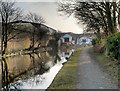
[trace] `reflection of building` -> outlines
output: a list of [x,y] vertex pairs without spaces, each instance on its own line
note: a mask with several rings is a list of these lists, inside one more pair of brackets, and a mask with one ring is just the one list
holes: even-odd
[[63,49],[65,50],[62,49],[58,51],[59,58],[60,57],[69,58],[72,54],[74,51],[74,49],[73,49],[67,48],[69,49]]

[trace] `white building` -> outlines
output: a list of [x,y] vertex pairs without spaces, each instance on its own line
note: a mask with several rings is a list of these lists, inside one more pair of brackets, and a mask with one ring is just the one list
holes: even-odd
[[77,44],[80,45],[84,44],[88,45],[92,44],[92,39],[89,37],[84,36],[77,39]]
[[90,45],[92,44],[92,39],[96,36],[92,33],[78,34],[71,33],[67,33],[65,34],[61,34],[60,40],[58,42],[59,45],[64,44],[72,44],[75,45],[73,44],[77,45],[83,45],[81,44]]
[[67,43],[71,44],[72,42],[72,36],[68,34],[66,34],[60,38],[62,43],[66,43],[67,45]]

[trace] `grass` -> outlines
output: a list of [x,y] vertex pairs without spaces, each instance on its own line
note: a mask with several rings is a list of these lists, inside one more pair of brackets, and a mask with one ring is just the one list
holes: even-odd
[[73,54],[67,62],[68,63],[65,63],[63,67],[57,75],[52,83],[48,89],[48,91],[51,89],[71,89],[75,88],[75,80],[77,75],[77,71],[78,63],[77,64],[78,60],[77,62],[79,53],[81,50],[81,48],[78,48]]
[[92,47],[90,51],[91,57],[92,55],[94,59],[95,58],[96,61],[105,69],[106,69],[107,73],[108,73],[114,77],[116,79],[118,79],[118,66],[115,61],[113,61],[109,58],[107,57],[103,54],[98,53],[94,53]]

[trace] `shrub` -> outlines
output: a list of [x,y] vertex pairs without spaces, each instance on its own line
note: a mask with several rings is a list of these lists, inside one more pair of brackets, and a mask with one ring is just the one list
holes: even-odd
[[98,43],[98,39],[96,38],[92,40],[92,44],[93,46],[97,44]]
[[117,34],[114,34],[108,37],[106,41],[106,44],[107,52],[110,57],[110,58],[118,60],[120,60],[120,33],[115,33]]

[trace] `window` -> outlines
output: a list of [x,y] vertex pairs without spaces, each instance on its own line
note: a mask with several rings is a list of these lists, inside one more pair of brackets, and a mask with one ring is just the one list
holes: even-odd
[[86,39],[82,39],[82,42],[86,42]]
[[69,42],[69,38],[64,38],[65,42]]

